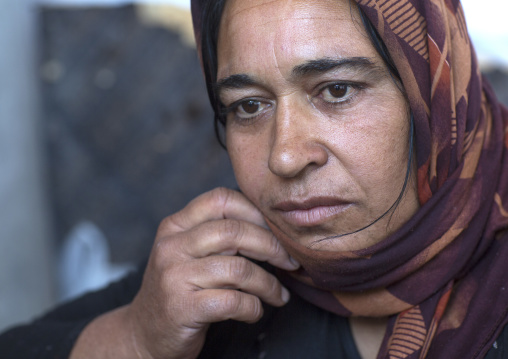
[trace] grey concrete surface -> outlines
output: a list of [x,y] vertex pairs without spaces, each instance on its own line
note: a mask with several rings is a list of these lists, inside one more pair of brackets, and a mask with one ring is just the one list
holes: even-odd
[[52,250],[47,201],[44,192],[44,166],[42,162],[41,144],[37,93],[36,70],[36,45],[35,41],[36,15],[30,0],[1,0],[0,23],[0,102],[0,331],[13,324],[31,319],[54,303],[54,296],[52,268]]

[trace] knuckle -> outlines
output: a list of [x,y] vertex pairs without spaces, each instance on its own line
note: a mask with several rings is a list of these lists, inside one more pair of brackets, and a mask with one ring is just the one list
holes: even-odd
[[157,233],[156,237],[160,237],[165,235],[164,234],[168,229],[171,225],[171,220],[169,217],[165,217],[159,224],[158,228],[157,229]]
[[240,283],[247,281],[252,277],[253,273],[253,267],[249,261],[241,257],[232,257],[228,264],[229,264],[227,269],[229,277],[235,282]]
[[158,238],[155,243],[152,250],[152,255],[156,261],[157,264],[160,260],[162,263],[166,263],[170,260],[174,260],[180,257],[181,252],[183,251],[182,246],[181,240],[178,241],[179,235],[174,235],[162,238]]
[[229,290],[224,293],[222,304],[224,313],[232,313],[230,314],[238,313],[240,310],[242,302],[241,293],[237,291],[233,290]]
[[220,295],[215,296],[211,296],[203,298],[200,304],[201,309],[203,313],[213,315],[217,315],[223,317],[230,317],[232,313],[236,313],[239,309],[241,305],[241,297],[239,292],[232,290],[226,290]]
[[150,260],[157,269],[161,270],[166,267],[168,261],[167,258],[167,253],[172,251],[170,250],[171,242],[164,240],[158,240],[153,247],[150,257]]
[[170,262],[160,269],[159,274],[161,282],[161,286],[166,289],[172,292],[176,292],[180,290],[184,284],[188,282],[191,271],[189,267],[188,263],[180,263]]
[[243,227],[239,220],[222,220],[221,223],[220,234],[220,238],[221,242],[234,242],[243,235]]
[[177,283],[175,283],[175,274],[174,274],[172,269],[170,268],[166,268],[162,270],[161,269],[160,278],[160,288],[165,292],[167,292],[176,287],[177,287]]
[[231,195],[231,190],[228,189],[224,187],[217,187],[209,192],[210,200],[211,202],[215,204],[219,204],[220,207],[225,207]]
[[179,240],[179,238],[172,237],[159,240],[155,243],[150,254],[149,263],[150,268],[161,275],[165,277],[167,273],[177,273],[181,265],[188,261],[183,246],[184,240]]
[[161,221],[158,227],[157,233],[157,237],[163,236],[167,234],[167,232],[171,232],[169,233],[181,231],[184,229],[182,225],[178,224],[178,221],[176,220],[178,216],[179,212],[178,212],[174,214],[166,217]]

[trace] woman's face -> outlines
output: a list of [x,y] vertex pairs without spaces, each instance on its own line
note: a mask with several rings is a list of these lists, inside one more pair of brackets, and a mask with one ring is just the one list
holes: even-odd
[[332,237],[362,229],[377,219],[396,201],[403,187],[409,153],[409,111],[407,102],[367,37],[355,6],[347,0],[228,0],[222,17],[218,45],[218,89],[220,98],[227,111],[226,142],[238,183],[244,193],[270,221],[296,242],[318,250],[349,250],[365,248],[380,241],[407,221],[419,209],[413,170],[406,194],[395,211],[362,231],[341,237]]

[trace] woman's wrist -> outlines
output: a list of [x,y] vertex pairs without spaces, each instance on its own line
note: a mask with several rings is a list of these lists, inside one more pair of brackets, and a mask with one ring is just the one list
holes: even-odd
[[119,359],[151,359],[150,355],[147,357],[138,345],[132,326],[132,322],[129,318],[129,310],[128,306],[124,306],[104,314],[98,317],[88,324],[78,338],[70,355],[70,359],[86,359],[90,358]]

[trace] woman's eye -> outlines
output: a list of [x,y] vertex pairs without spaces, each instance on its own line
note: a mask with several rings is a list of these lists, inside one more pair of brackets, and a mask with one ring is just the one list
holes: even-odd
[[323,89],[322,94],[323,99],[327,102],[333,103],[337,103],[345,101],[350,97],[353,91],[352,86],[348,84],[335,84],[327,86]]
[[268,104],[262,102],[257,100],[247,100],[237,104],[235,114],[240,118],[245,119],[252,118],[256,116],[268,106]]
[[258,101],[250,100],[240,104],[239,108],[240,107],[242,111],[248,114],[253,114],[257,112],[260,106],[260,102]]

